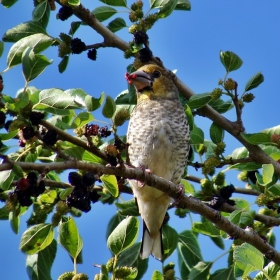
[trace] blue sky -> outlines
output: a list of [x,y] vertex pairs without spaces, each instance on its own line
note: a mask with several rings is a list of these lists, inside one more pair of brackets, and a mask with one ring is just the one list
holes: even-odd
[[[240,95],[246,83],[255,73],[261,71],[266,79],[257,89],[252,90],[256,97],[252,103],[246,105],[242,116],[247,133],[257,132],[267,128],[279,125],[278,109],[279,105],[280,47],[280,21],[279,17],[280,1],[252,1],[201,0],[192,2],[192,12],[175,11],[171,16],[164,20],[159,20],[148,34],[150,38],[150,46],[155,56],[160,57],[168,69],[178,69],[177,75],[196,93],[208,92],[217,87],[218,78],[224,78],[225,70],[219,59],[219,52],[229,50],[238,54],[243,61],[243,66],[237,71],[231,73],[230,77],[238,82]],[[98,97],[103,90],[107,95],[116,96],[127,87],[124,75],[127,66],[133,60],[125,60],[121,51],[114,49],[99,49],[97,61],[90,61],[85,54],[72,56],[68,68],[65,73],[59,74],[57,66],[61,59],[57,57],[57,47],[52,47],[43,53],[50,59],[54,59],[53,64],[47,68],[45,72],[30,84],[40,89],[58,87],[65,90],[71,88],[83,88],[87,93]],[[104,242],[107,223],[115,212],[115,208],[100,204],[92,206],[92,211],[76,220],[79,226],[80,232],[84,241],[84,264],[79,266],[79,271],[88,273],[91,279],[98,270],[93,267],[93,263],[104,264],[111,255]],[[0,258],[2,279],[28,279],[25,270],[25,255],[18,250],[21,233],[26,231],[25,215],[21,223],[21,231],[18,236],[12,233],[8,221],[1,221],[0,241],[1,251]],[[31,20],[32,1],[20,1],[8,10],[0,6],[0,34],[22,22]],[[24,80],[21,71],[21,66],[17,66],[3,75],[5,87],[3,93],[14,97],[18,89],[24,87]],[[53,279],[57,279],[60,274],[67,270],[72,270],[72,264],[65,251],[59,250],[53,269]],[[51,36],[58,37],[60,31],[68,32],[71,21],[78,20],[73,17],[64,23],[55,19],[56,12],[51,12],[51,19],[47,31]],[[223,253],[206,237],[199,237],[205,260],[209,261]],[[103,41],[101,36],[87,27],[81,27],[75,36],[81,38],[87,45]],[[169,224],[180,231],[191,228],[189,219],[181,220],[173,216]],[[226,135],[226,154],[230,154],[233,149],[242,146],[230,136]],[[205,135],[208,139],[210,121],[205,118],[197,117],[196,124],[204,130]],[[0,60],[0,72],[6,68],[6,56],[11,45],[6,43],[4,53]],[[150,279],[153,269],[161,269],[161,263],[150,258],[150,263],[152,267],[148,272],[145,279]],[[227,181],[243,188],[243,183],[236,179],[236,172],[232,172],[227,176]],[[98,1],[88,1],[83,1],[83,5],[92,10],[96,7],[105,5]],[[126,41],[133,39],[126,28],[116,33]],[[224,266],[226,262],[226,256],[220,262],[215,263],[215,268]],[[234,110],[225,115],[231,120],[235,120]],[[190,169],[191,175],[200,176],[200,172]],[[99,112],[92,113],[97,120],[102,118]],[[129,26],[128,14],[120,13],[124,18]],[[148,10],[148,1],[144,1],[144,10]],[[199,215],[193,215],[194,219],[199,219]],[[125,125],[121,132],[127,131]],[[169,260],[176,260],[176,255]],[[125,11],[124,7],[118,10]]]

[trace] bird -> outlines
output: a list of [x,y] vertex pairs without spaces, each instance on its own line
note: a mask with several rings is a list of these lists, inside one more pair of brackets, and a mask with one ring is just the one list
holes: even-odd
[[[126,73],[125,76],[129,84],[133,84],[136,90],[137,98],[137,104],[132,112],[128,126],[127,136],[128,150],[128,156],[130,163],[133,167],[138,167],[174,183],[179,184],[185,169],[190,146],[190,132],[188,122],[183,107],[180,102],[178,91],[172,79],[169,71],[155,64],[146,64],[131,74]],[[143,260],[151,255],[162,262],[164,251],[162,239],[162,227],[164,218],[172,199],[168,195],[157,189],[149,186],[136,180],[129,180],[139,211],[143,221],[143,231],[142,242],[140,250],[140,256]]]

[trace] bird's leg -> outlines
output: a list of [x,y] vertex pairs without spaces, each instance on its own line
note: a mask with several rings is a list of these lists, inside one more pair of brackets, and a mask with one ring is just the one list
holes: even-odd
[[151,170],[150,169],[146,169],[143,165],[140,165],[139,168],[143,171],[144,177],[144,182],[141,182],[140,186],[139,187],[141,188],[145,186],[146,184],[146,171],[148,174],[152,174]]
[[175,206],[179,204],[181,200],[185,197],[185,191],[184,186],[180,184],[177,188],[178,197],[175,199],[174,198],[174,203],[173,203]]

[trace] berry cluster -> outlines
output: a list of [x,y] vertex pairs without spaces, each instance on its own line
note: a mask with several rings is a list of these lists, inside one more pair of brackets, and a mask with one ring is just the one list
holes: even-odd
[[40,124],[41,120],[44,119],[45,115],[45,114],[40,112],[32,111],[30,114],[29,118],[32,124],[32,125],[36,126]]
[[230,205],[235,205],[235,202],[232,200],[230,198],[235,190],[234,186],[231,184],[229,185],[224,187],[220,189],[220,194],[218,195],[213,196],[211,200],[208,205],[210,207],[217,210],[221,207],[223,203],[227,203]]
[[45,191],[45,186],[44,181],[40,181],[38,184],[38,180],[37,175],[35,172],[29,172],[29,173],[26,178],[20,178],[18,181],[15,189],[12,193],[12,195],[16,195],[19,203],[22,206],[29,206],[33,203],[31,197],[37,197]]
[[87,54],[88,58],[95,61],[97,57],[97,51],[94,47],[93,49],[90,49]]
[[71,40],[70,47],[73,54],[79,54],[86,50],[86,44],[78,38],[75,38]]
[[134,34],[134,39],[133,39],[136,45],[137,44],[147,44],[149,38],[147,34],[145,32],[141,31],[136,31]]
[[3,111],[0,111],[0,127],[3,127],[5,125],[6,115]]
[[53,129],[49,129],[46,133],[42,138],[42,140],[46,145],[53,146],[57,141],[57,132]]
[[107,126],[101,127],[100,128],[97,124],[93,124],[89,125],[87,124],[85,128],[85,133],[83,133],[87,136],[98,136],[106,138],[107,137],[111,135],[111,131],[109,131]]
[[59,10],[57,15],[57,19],[58,18],[63,21],[67,20],[67,19],[73,15],[73,11],[71,7],[66,6],[62,6]]
[[142,63],[146,63],[152,60],[152,55],[153,57],[152,51],[148,48],[146,47],[142,49],[139,52],[139,58]]
[[72,193],[68,196],[66,200],[66,204],[70,207],[74,207],[84,212],[89,212],[91,209],[91,202],[96,203],[100,197],[100,195],[95,190],[91,190],[90,187],[95,183],[96,179],[96,175],[90,172],[86,173],[82,176],[76,172],[70,172],[68,176],[68,180],[70,184],[74,186]]
[[24,127],[22,130],[22,135],[23,139],[27,141],[28,140],[34,137],[35,136],[35,132],[33,127]]

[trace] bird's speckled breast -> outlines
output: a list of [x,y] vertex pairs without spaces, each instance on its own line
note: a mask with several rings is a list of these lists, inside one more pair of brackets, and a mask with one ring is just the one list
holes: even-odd
[[142,166],[150,169],[152,173],[156,175],[172,181],[178,184],[182,175],[186,164],[189,147],[189,129],[184,111],[179,101],[175,100],[159,99],[161,100],[154,100],[142,101],[135,109],[132,114],[128,130],[128,140],[129,146],[128,150],[131,164],[135,166]]

